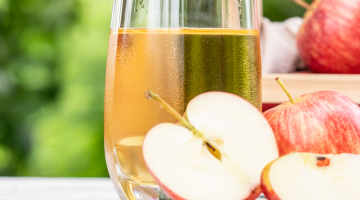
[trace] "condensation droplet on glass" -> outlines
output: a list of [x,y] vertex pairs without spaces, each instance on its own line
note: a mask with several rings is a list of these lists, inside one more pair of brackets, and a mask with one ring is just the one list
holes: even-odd
[[241,10],[242,5],[241,7],[242,1],[243,0],[239,0],[238,2],[239,12],[240,16],[242,13],[242,8]]

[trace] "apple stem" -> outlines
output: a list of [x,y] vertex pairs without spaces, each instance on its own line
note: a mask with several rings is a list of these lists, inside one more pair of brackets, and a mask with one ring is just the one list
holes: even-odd
[[174,109],[168,104],[160,97],[155,93],[149,90],[145,93],[145,97],[148,99],[151,99],[155,101],[160,104],[161,108],[162,107],[166,110],[178,120],[186,127],[191,130],[191,131],[195,133],[197,132],[195,128],[182,116]]
[[147,92],[146,90],[145,96],[147,99],[151,99],[155,101],[160,104],[160,106],[166,110],[171,114],[177,119],[195,135],[203,139],[205,145],[206,143],[207,147],[211,149],[210,153],[217,159],[221,161],[221,154],[219,150],[215,148],[215,145],[209,140],[205,138],[202,134],[202,133],[195,129],[195,127],[187,120],[182,116],[174,109],[168,104],[160,97],[155,93],[149,90]]
[[300,6],[308,10],[312,9],[311,8],[311,7],[308,3],[303,0],[291,0]]
[[279,84],[287,95],[292,103],[292,104],[296,104],[295,103],[292,97],[288,91],[284,84],[280,79],[281,78],[277,77],[275,79]]

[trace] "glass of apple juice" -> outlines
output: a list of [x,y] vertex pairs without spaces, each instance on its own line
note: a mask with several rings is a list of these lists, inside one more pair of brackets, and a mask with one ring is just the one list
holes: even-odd
[[142,144],[145,134],[156,124],[167,122],[173,123],[177,120],[155,103],[146,99],[143,94],[148,90],[152,90],[158,94],[180,113],[184,113],[188,102],[195,96],[208,91],[224,91],[240,95],[261,110],[261,63],[256,0],[114,0],[113,6],[106,71],[105,102],[105,152],[108,170],[119,197],[123,200],[168,199],[158,187],[149,173],[143,160],[142,151]]

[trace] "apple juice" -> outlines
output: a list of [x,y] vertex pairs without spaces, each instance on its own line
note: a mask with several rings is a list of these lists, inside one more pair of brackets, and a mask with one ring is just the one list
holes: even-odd
[[144,93],[148,90],[152,90],[158,94],[181,114],[185,112],[186,105],[195,96],[207,91],[224,91],[240,95],[261,110],[261,69],[259,35],[257,30],[202,29],[120,29],[118,30],[111,30],[106,71],[105,104],[105,147],[107,164],[111,176],[120,182],[124,180],[133,184],[141,184],[150,185],[155,183],[146,168],[142,155],[142,141],[146,133],[157,124],[165,122],[174,123],[176,120],[156,103],[145,98]]

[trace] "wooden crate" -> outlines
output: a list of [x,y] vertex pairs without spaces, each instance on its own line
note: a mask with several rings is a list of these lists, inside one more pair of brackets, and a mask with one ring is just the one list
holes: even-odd
[[344,94],[360,105],[360,75],[321,74],[301,73],[293,73],[291,74],[271,74],[263,75],[262,82],[262,95],[263,103],[274,104],[280,103],[288,100],[288,98],[279,85],[275,80],[275,77],[280,77],[288,89],[293,98],[309,92],[318,91],[337,91]]

